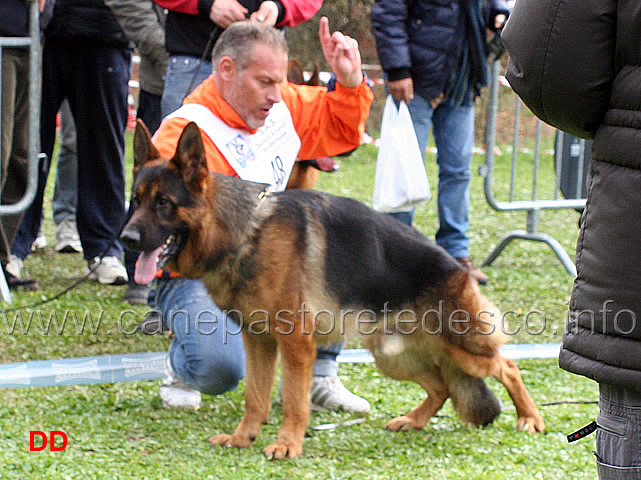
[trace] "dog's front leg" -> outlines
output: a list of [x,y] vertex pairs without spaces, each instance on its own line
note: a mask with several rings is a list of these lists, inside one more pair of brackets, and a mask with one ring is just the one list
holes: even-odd
[[439,384],[434,379],[430,379],[427,383],[416,380],[428,393],[428,397],[417,407],[409,413],[395,418],[386,424],[385,428],[392,431],[406,431],[410,429],[420,430],[424,428],[428,421],[440,410],[448,396],[447,387],[443,384]]
[[281,354],[282,376],[282,398],[283,420],[276,442],[268,446],[264,450],[265,456],[275,459],[296,457],[302,454],[302,445],[309,416],[309,402],[313,364],[316,352],[312,335],[295,333],[288,335],[279,335],[279,343]]
[[253,334],[243,329],[243,340],[245,348],[246,366],[245,414],[232,436],[223,434],[214,436],[209,439],[209,444],[230,447],[249,447],[257,437],[261,425],[267,421],[271,406],[271,394],[274,381],[278,355],[276,342],[272,336],[267,334]]
[[517,430],[525,430],[529,433],[542,432],[545,430],[544,420],[539,413],[524,384],[518,368],[512,360],[497,355],[498,371],[494,375],[506,388],[516,407],[518,419]]

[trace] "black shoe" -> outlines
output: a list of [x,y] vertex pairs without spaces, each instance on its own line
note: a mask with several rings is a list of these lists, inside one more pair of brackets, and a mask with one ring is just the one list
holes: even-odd
[[17,290],[21,289],[27,291],[33,291],[41,289],[39,285],[35,280],[31,279],[27,279],[21,278],[16,277],[10,273],[6,272],[3,267],[4,273],[9,289],[13,290]]
[[123,299],[131,305],[148,305],[148,298],[150,290],[150,287],[146,285],[141,285],[134,282],[129,282],[128,287],[126,291],[123,296]]
[[483,273],[480,269],[474,265],[469,257],[456,258],[456,260],[462,265],[464,269],[468,271],[471,277],[477,281],[481,285],[487,285],[489,278],[485,273]]
[[155,310],[148,313],[145,319],[137,325],[140,331],[140,332],[146,335],[153,335],[169,333],[169,330],[165,328],[162,319],[162,313]]

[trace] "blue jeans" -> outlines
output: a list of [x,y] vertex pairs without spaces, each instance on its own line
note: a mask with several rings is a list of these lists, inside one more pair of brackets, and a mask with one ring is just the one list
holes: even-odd
[[62,103],[59,111],[61,123],[61,141],[58,155],[55,186],[52,202],[53,218],[56,226],[68,219],[75,221],[76,217],[77,191],[77,176],[78,172],[77,157],[76,128],[67,98]]
[[212,72],[212,63],[206,60],[202,61],[198,58],[190,56],[180,55],[175,55],[170,58],[167,70],[161,104],[161,112],[163,118],[176,110],[181,106],[184,99],[193,89],[205,80]]
[[[186,384],[201,392],[214,395],[223,393],[234,389],[245,374],[245,357],[240,327],[225,315],[211,298],[200,280],[178,278],[167,280],[159,280],[156,290],[150,296],[149,305],[159,311],[162,315],[164,326],[175,334],[169,353],[170,361],[173,369]],[[338,367],[336,359],[342,347],[342,343],[318,349],[313,371],[313,375],[336,376]]]
[[231,320],[226,317],[213,301],[200,280],[179,278],[168,280],[159,280],[156,291],[150,297],[149,305],[162,312],[164,324],[176,335],[169,350],[170,361],[173,369],[186,384],[204,393],[215,395],[234,389],[245,374],[245,356],[240,328]]
[[[432,127],[435,142],[437,149],[437,163],[439,167],[439,178],[437,203],[440,226],[436,234],[436,243],[457,258],[469,256],[469,240],[466,233],[469,225],[469,184],[471,177],[471,167],[474,139],[474,105],[466,106],[452,106],[441,104],[436,109],[432,108],[429,100],[416,94],[408,107],[421,151],[425,151],[427,145],[430,126]],[[400,212],[392,215],[411,226],[413,216],[413,212]]]

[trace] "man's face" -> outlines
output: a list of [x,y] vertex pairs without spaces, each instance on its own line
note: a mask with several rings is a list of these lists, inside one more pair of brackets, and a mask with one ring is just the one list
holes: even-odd
[[252,54],[252,59],[247,68],[241,71],[236,71],[235,76],[226,93],[225,99],[251,129],[255,129],[263,126],[272,106],[281,101],[281,97],[279,84],[286,80],[288,58],[284,51],[260,43],[255,45]]

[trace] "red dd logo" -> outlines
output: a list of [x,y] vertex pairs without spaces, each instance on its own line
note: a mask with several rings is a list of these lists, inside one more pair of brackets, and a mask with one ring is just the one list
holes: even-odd
[[[66,433],[62,431],[49,431],[49,451],[61,451],[66,449],[68,439]],[[47,433],[40,431],[30,431],[30,443],[29,450],[33,452],[36,451],[44,451],[47,447],[48,442]],[[62,443],[60,446],[56,446],[55,441],[56,437],[60,437],[62,439]],[[41,438],[37,442],[37,437]],[[40,444],[37,447],[36,443]]]

